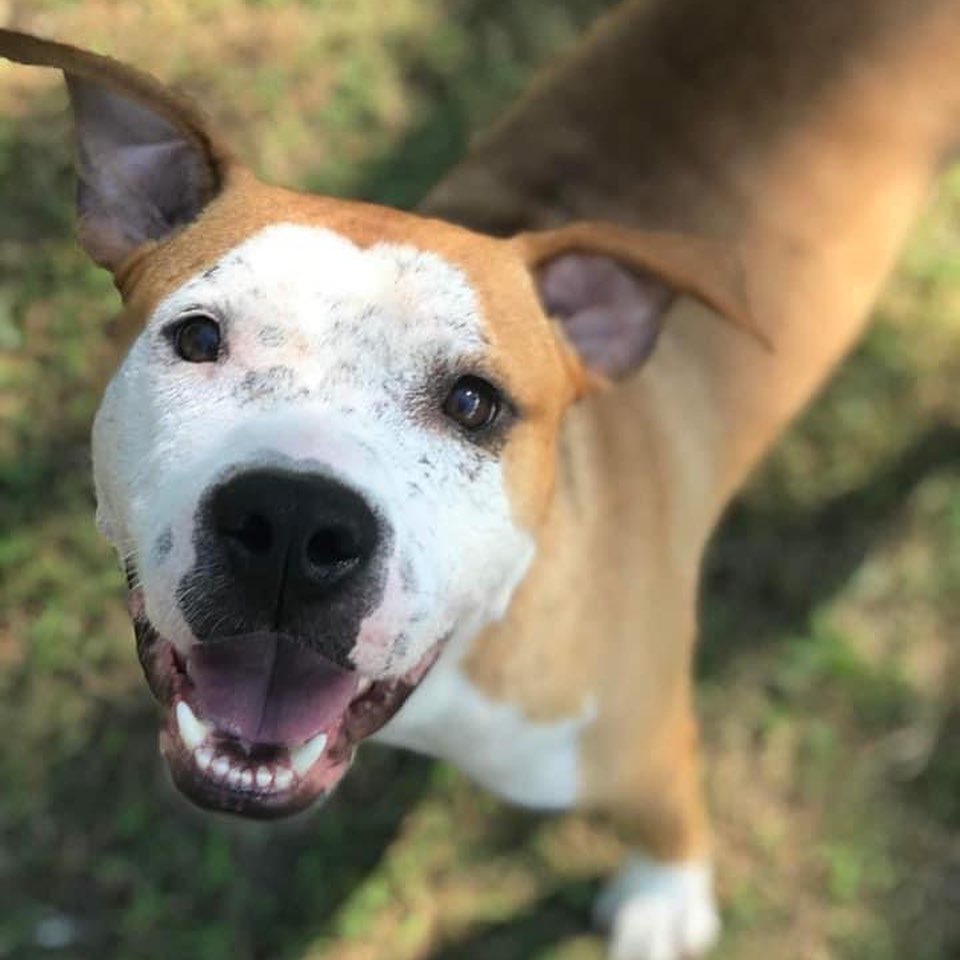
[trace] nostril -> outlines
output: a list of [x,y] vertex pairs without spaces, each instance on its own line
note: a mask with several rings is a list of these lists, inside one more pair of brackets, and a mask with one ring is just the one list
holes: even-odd
[[[357,577],[375,557],[380,544],[379,518],[359,493],[339,482],[324,476],[258,470],[237,475],[215,489],[204,525],[219,545],[217,554],[235,585],[251,592],[251,601],[274,613],[281,606],[291,610],[305,603],[329,599],[333,592]],[[254,601],[253,592],[262,599]]]
[[261,514],[253,513],[247,513],[235,523],[221,525],[221,532],[227,537],[242,546],[249,553],[254,555],[263,556],[269,553],[273,544],[273,534],[271,525],[268,519]]
[[347,527],[335,526],[316,531],[309,539],[306,546],[306,557],[310,565],[320,568],[341,566],[358,560],[361,552],[361,546],[355,533]]

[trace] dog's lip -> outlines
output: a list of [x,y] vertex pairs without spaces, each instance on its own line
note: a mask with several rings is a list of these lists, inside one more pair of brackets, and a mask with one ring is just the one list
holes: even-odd
[[[298,746],[278,744],[251,744],[223,735],[196,717],[185,700],[177,699],[160,732],[160,746],[176,786],[196,804],[204,808],[259,818],[274,818],[296,813],[331,791],[349,767],[355,749],[332,731],[319,733]],[[191,725],[204,732],[199,739],[187,741],[185,732]]]
[[278,818],[296,813],[330,794],[351,766],[357,743],[384,725],[397,711],[434,662],[442,645],[436,644],[414,669],[398,679],[376,681],[358,676],[354,694],[342,712],[302,742],[261,743],[245,740],[205,720],[196,698],[184,659],[152,626],[144,614],[140,603],[132,606],[139,655],[150,690],[167,713],[160,732],[160,747],[177,788],[196,804],[204,808],[256,818]]

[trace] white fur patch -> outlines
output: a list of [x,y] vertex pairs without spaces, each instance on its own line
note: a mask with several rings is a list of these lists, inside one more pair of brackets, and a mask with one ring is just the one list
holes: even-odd
[[[385,243],[362,249],[332,230],[280,223],[258,232],[162,300],[108,388],[93,430],[99,525],[122,554],[134,554],[144,591],[146,614],[161,634],[184,650],[194,639],[183,613],[177,585],[195,562],[195,521],[202,498],[229,473],[265,467],[326,473],[361,493],[390,529],[383,601],[363,622],[352,656],[356,667],[370,677],[398,676],[410,669],[441,639],[464,637],[498,616],[530,560],[532,538],[514,523],[499,456],[466,438],[442,413],[443,391],[487,356],[485,321],[470,283],[462,271],[432,252]],[[224,343],[217,363],[189,363],[177,356],[169,330],[181,318],[199,309],[219,321]]]
[[551,723],[536,723],[526,719],[516,706],[492,701],[470,683],[459,667],[457,649],[448,649],[396,716],[375,736],[378,741],[408,748],[448,760],[488,790],[513,803],[541,809],[567,809],[576,802],[579,790],[579,739],[596,712],[589,703],[578,716]]
[[707,861],[694,861],[666,864],[635,854],[626,864],[601,895],[596,906],[597,919],[610,933],[609,960],[684,960],[703,956],[714,944],[719,934],[720,922],[713,891],[712,867]]

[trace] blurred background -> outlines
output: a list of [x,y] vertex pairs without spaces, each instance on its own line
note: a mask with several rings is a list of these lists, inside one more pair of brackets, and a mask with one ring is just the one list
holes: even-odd
[[[116,360],[108,324],[117,304],[107,277],[87,264],[73,242],[66,98],[55,74],[0,64],[0,731],[0,958],[230,958],[599,960],[603,944],[588,929],[590,900],[619,853],[616,838],[583,817],[537,817],[503,807],[444,766],[370,747],[338,796],[323,813],[271,828],[197,814],[174,796],[159,765],[154,711],[138,671],[117,565],[94,530],[87,436],[103,373]],[[960,169],[944,178],[883,296],[870,334],[829,389],[789,435],[731,512],[710,554],[705,581],[699,691],[717,830],[720,886],[727,931],[719,958],[952,960],[960,955],[960,666],[956,642],[960,607]],[[0,22],[65,39],[133,62],[195,94],[265,179],[409,207],[465,149],[470,135],[512,100],[535,68],[569,45],[608,4],[602,0],[151,0],[0,0]]]

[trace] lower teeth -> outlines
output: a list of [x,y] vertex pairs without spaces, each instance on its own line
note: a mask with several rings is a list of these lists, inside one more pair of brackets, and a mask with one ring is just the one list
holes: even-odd
[[320,733],[290,752],[291,769],[285,766],[270,767],[262,764],[255,770],[234,765],[228,756],[222,754],[216,755],[207,737],[214,732],[212,728],[200,721],[184,701],[179,701],[176,708],[176,718],[181,740],[192,753],[194,763],[199,770],[235,788],[282,791],[288,789],[298,777],[305,776],[323,754],[327,743],[327,734]]
[[273,769],[263,764],[255,772],[250,768],[242,768],[232,765],[226,756],[220,755],[214,758],[211,750],[207,747],[201,747],[194,752],[193,756],[197,767],[204,772],[209,770],[214,777],[234,787],[241,787],[249,790],[255,786],[260,790],[285,790],[293,784],[295,779],[294,771],[282,766]]

